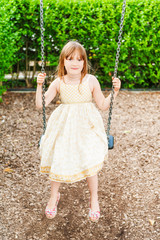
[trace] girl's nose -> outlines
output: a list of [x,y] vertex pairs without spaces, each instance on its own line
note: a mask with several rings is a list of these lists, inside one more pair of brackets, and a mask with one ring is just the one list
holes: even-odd
[[73,64],[78,64],[79,62],[79,61],[75,59],[74,61],[73,59]]

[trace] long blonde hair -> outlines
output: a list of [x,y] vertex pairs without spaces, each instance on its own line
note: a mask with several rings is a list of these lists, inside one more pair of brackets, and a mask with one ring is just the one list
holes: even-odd
[[82,68],[81,74],[80,85],[82,82],[82,80],[88,72],[88,71],[90,68],[87,58],[87,56],[85,48],[77,41],[69,41],[63,48],[60,55],[59,59],[59,63],[57,67],[56,74],[56,76],[63,80],[64,82],[64,77],[67,73],[67,72],[64,65],[64,59],[65,59],[71,55],[72,56],[76,50],[78,50],[80,55],[80,59],[81,57],[84,61],[83,70]]

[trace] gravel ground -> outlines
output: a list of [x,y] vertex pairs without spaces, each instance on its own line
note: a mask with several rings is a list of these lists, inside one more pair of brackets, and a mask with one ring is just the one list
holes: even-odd
[[[50,193],[50,183],[46,176],[39,173],[39,165],[40,161],[39,157],[37,144],[42,133],[42,116],[41,111],[36,109],[35,104],[35,93],[22,94],[18,93],[7,93],[3,98],[3,102],[0,106],[1,110],[0,118],[1,152],[1,177],[2,181],[1,186],[2,191],[1,216],[2,229],[1,231],[3,240],[77,240],[101,240],[105,239],[110,240],[160,240],[160,157],[159,153],[160,145],[160,93],[156,92],[135,92],[121,91],[114,105],[111,132],[115,139],[115,145],[114,149],[109,151],[109,163],[104,165],[103,169],[99,174],[99,198],[101,213],[101,217],[98,223],[92,223],[88,220],[89,198],[89,193],[86,180],[81,181],[73,184],[61,184],[60,189],[61,195],[61,199],[58,206],[58,213],[55,219],[51,220],[46,218],[44,212]],[[58,104],[52,103],[46,110],[47,119]],[[106,128],[108,112],[101,112],[104,122]],[[104,92],[105,96],[109,93]]]

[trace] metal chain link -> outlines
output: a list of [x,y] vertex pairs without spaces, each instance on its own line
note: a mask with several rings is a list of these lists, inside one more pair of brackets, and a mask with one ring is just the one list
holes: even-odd
[[[120,49],[122,37],[123,30],[122,32],[124,19],[126,4],[126,0],[124,0],[123,3],[122,9],[121,20],[119,33],[118,40],[119,40],[118,43],[117,51],[116,56],[115,65],[114,74],[114,78],[116,78],[117,74],[119,59]],[[113,106],[114,91],[114,87],[112,87],[111,97],[110,104],[109,113],[107,127],[107,136],[109,140],[109,135],[111,123],[112,110]]]
[[[43,14],[43,0],[40,0],[40,20],[41,36],[41,62],[42,60],[41,67],[41,72],[44,73],[45,71],[44,53],[44,29],[43,25],[44,27]],[[42,88],[42,97],[43,113],[43,134],[45,133],[46,127],[46,122],[45,107],[45,95],[44,97],[45,91],[45,80],[44,80]]]

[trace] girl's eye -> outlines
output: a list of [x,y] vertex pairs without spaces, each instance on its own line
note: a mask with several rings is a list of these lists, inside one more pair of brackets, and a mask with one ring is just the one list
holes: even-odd
[[66,60],[72,60],[72,57],[67,57]]
[[[67,60],[69,60],[69,61],[73,59],[72,57],[69,58],[68,56]],[[77,59],[78,61],[82,61],[82,59],[80,58]]]

